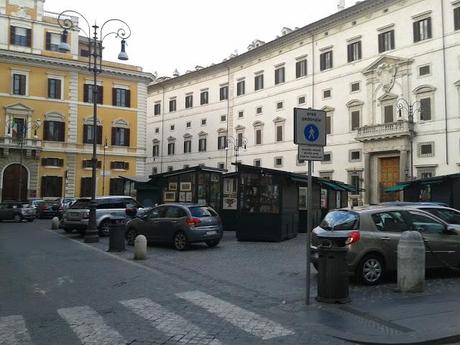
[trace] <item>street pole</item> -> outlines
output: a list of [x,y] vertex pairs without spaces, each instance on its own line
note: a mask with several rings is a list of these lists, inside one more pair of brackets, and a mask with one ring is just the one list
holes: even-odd
[[311,263],[311,245],[312,211],[313,196],[312,189],[313,189],[312,182],[312,162],[310,159],[308,162],[308,178],[307,201],[307,219],[306,242],[306,305],[310,305],[310,287],[311,283],[310,281],[311,267],[310,269]]
[[102,191],[102,195],[105,196],[105,180],[106,162],[106,150],[108,147],[107,142],[107,138],[105,138],[105,141],[103,151],[103,176]]
[[19,154],[20,156],[19,173],[19,177],[18,196],[18,201],[23,201],[22,198],[22,177],[23,157],[23,149],[24,145],[23,140],[24,134],[23,136],[24,130],[24,128],[22,128],[21,127],[20,132],[18,137],[20,141],[20,150]]

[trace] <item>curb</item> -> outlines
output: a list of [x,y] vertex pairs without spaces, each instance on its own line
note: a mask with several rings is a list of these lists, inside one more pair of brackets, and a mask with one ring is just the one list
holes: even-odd
[[439,345],[456,343],[460,342],[460,334],[456,334],[447,336],[431,336],[427,334],[419,334],[414,333],[398,336],[383,337],[381,336],[365,336],[361,337],[354,335],[348,335],[330,334],[332,337],[353,343],[367,345],[435,345]]

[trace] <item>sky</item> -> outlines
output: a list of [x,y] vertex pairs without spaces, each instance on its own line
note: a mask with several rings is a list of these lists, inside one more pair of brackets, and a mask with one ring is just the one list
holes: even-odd
[[[157,72],[159,76],[171,76],[176,68],[182,75],[187,70],[192,70],[198,65],[205,67],[213,63],[219,63],[236,51],[241,54],[247,51],[247,47],[255,38],[267,42],[281,35],[282,27],[302,27],[337,11],[337,0],[286,0],[280,1],[258,0],[127,0],[45,0],[45,11],[56,12],[71,9],[82,13],[92,25],[96,21],[99,26],[108,19],[115,18],[123,19],[131,26],[132,36],[128,41],[127,52],[129,56],[129,64],[140,66],[147,72]],[[117,39],[109,37],[104,42],[104,60],[116,61],[121,46]],[[345,5],[350,6],[356,2],[348,0]]]

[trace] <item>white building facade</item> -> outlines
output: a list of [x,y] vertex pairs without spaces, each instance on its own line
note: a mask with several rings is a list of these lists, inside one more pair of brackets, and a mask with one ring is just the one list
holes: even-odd
[[323,109],[327,112],[328,131],[325,161],[314,164],[315,175],[353,184],[363,190],[360,194],[364,203],[376,202],[397,198],[397,194],[383,193],[385,188],[405,180],[460,172],[460,0],[367,0],[359,3],[319,21],[294,31],[284,30],[282,37],[267,43],[254,41],[247,52],[218,64],[171,78],[159,78],[148,90],[147,142],[148,148],[147,171],[158,173],[201,164],[233,170],[232,162],[305,173],[306,165],[297,161],[297,146],[293,144],[293,107]]

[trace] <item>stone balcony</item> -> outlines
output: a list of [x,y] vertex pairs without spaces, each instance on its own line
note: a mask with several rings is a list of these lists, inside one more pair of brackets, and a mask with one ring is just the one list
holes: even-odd
[[406,137],[410,137],[414,136],[414,124],[409,122],[405,120],[401,120],[396,122],[381,124],[365,126],[359,128],[357,133],[356,140],[362,142],[378,140],[385,140],[395,138]]
[[10,136],[5,137],[0,137],[0,147],[3,156],[9,156],[10,152],[22,149],[25,153],[23,154],[27,157],[38,156],[40,151],[42,150],[42,141],[36,138],[27,138],[23,140],[22,147],[20,142],[16,139]]

